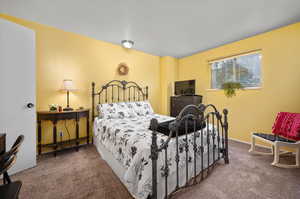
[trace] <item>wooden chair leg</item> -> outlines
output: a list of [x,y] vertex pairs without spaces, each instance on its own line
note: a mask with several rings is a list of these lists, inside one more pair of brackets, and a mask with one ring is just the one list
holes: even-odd
[[256,137],[253,135],[252,134],[251,141],[251,146],[248,152],[253,154],[262,155],[273,155],[274,153],[274,148],[272,144],[271,151],[272,152],[262,152],[256,151],[256,145],[255,147],[256,141]]
[[271,165],[282,168],[300,168],[300,149],[298,146],[296,149],[296,164],[292,165],[284,164],[280,164],[279,162],[280,150],[280,146],[285,146],[289,147],[289,145],[287,145],[284,143],[276,143],[275,145],[275,149],[274,160],[272,164]]
[[255,151],[255,138],[252,134],[251,139],[251,148],[249,150],[250,153]]
[[296,151],[296,167],[299,167],[300,169],[300,147],[298,147]]
[[275,143],[274,146],[274,159],[272,165],[277,165],[279,163],[280,149],[279,145]]

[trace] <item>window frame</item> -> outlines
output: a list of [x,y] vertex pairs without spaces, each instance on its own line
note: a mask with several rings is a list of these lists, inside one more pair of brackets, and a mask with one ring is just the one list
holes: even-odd
[[259,54],[260,56],[260,82],[259,86],[253,87],[245,87],[242,89],[247,90],[258,90],[262,89],[263,85],[263,54],[261,50],[253,50],[255,51],[244,52],[246,53],[241,53],[234,55],[218,58],[212,59],[208,61],[209,71],[209,88],[205,90],[210,91],[215,91],[224,90],[221,88],[212,88],[212,65],[213,63],[222,61],[236,58],[253,54]]

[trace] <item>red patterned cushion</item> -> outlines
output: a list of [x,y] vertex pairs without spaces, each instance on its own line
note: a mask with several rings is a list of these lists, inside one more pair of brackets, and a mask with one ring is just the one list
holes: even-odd
[[300,114],[298,113],[293,113],[283,112],[279,112],[274,123],[272,132],[275,134],[288,138],[296,140],[300,140]]

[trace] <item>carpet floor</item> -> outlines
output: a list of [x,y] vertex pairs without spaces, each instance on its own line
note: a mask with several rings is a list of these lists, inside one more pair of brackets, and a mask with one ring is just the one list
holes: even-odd
[[[118,178],[112,171],[105,161],[101,159],[95,147],[91,145],[80,148],[79,152],[72,151],[60,152],[56,158],[51,155],[45,155],[38,160],[38,164],[35,168],[29,169],[12,176],[12,180],[21,180],[23,183],[19,199],[81,199],[85,198],[106,199],[132,199],[126,188],[122,185]],[[219,164],[204,181],[199,184],[184,190],[176,194],[174,198],[195,199],[193,198],[214,199],[300,199],[300,169],[283,169],[270,166],[273,157],[253,155],[248,154],[249,145],[230,141],[229,145],[230,165]],[[294,158],[287,156],[280,160],[293,164]]]

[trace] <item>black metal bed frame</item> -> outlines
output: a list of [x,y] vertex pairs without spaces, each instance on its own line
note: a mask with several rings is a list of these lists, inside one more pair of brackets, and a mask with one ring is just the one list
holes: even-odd
[[[151,153],[150,157],[152,161],[152,195],[148,198],[157,199],[157,181],[158,167],[157,162],[159,153],[164,153],[165,159],[164,171],[165,185],[165,198],[169,198],[176,193],[184,188],[197,184],[207,177],[211,170],[220,159],[224,159],[226,165],[229,163],[228,150],[228,113],[227,109],[223,109],[223,115],[219,112],[215,106],[211,104],[207,105],[200,104],[199,106],[193,105],[186,106],[176,118],[174,122],[169,124],[170,133],[166,141],[159,145],[157,143],[157,133],[158,123],[157,119],[152,119],[150,123],[150,127],[153,131],[152,136]],[[95,97],[98,96],[98,104],[101,104],[101,95],[104,94],[104,102],[109,103],[125,101],[131,101],[148,100],[148,87],[142,89],[137,83],[117,80],[112,80],[103,86],[99,92],[95,92],[95,82],[92,83],[92,117],[94,122],[95,114]],[[167,150],[171,139],[175,139],[176,145],[176,153],[175,157],[176,167],[176,185],[175,190],[168,194],[168,179],[169,167],[167,162],[168,158]],[[185,136],[185,148],[186,156],[185,165],[186,183],[182,186],[180,186],[179,177],[180,168],[179,167],[179,151],[178,147],[179,135],[179,128],[182,123],[185,125],[185,134],[180,136]],[[193,166],[194,170],[192,179],[189,179],[189,169],[188,165],[192,164],[189,160],[188,156],[189,150],[193,150],[194,159]],[[207,132],[211,132],[204,138],[204,130],[202,129],[196,132],[196,122],[205,123]],[[201,171],[197,174],[197,160],[196,155],[200,153],[201,167]],[[188,140],[188,134],[194,134],[193,135],[193,145],[192,149],[189,149]],[[187,122],[192,120],[194,130],[190,133],[188,131]],[[213,154],[211,158],[209,152],[211,144],[212,145]],[[204,166],[204,155],[207,157],[207,164]],[[114,88],[117,88],[117,98],[114,94]],[[110,87],[112,92],[109,98],[108,91]],[[198,145],[196,139],[200,139],[200,146]],[[204,154],[205,146],[208,153]],[[202,142],[206,139],[206,146]],[[177,136],[172,138],[173,134]],[[211,124],[211,128],[209,128],[209,124]],[[197,132],[199,136],[195,136]]]
[[[133,101],[148,100],[148,85],[144,88],[140,87],[137,83],[132,81],[118,80],[112,80],[101,87],[100,91],[98,92],[95,91],[95,84],[96,83],[92,82],[92,120],[93,122],[96,115],[95,114],[95,97],[98,97],[98,103],[96,104],[101,104],[102,100],[105,103],[123,102],[126,101]],[[111,91],[109,94],[109,90]],[[103,94],[104,96],[101,95]]]

